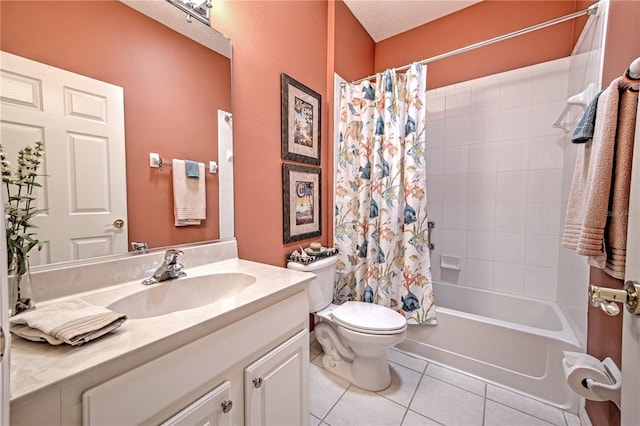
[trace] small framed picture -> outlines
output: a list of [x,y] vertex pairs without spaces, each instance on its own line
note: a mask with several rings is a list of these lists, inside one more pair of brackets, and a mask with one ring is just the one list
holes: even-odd
[[283,242],[287,243],[314,237],[321,235],[321,169],[284,163],[283,168]]
[[281,103],[282,155],[283,159],[296,161],[320,166],[320,140],[321,118],[321,95],[285,74],[281,74]]

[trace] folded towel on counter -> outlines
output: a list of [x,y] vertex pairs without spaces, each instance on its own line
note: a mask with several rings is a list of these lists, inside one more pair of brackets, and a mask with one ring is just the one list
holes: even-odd
[[595,126],[598,99],[601,93],[600,91],[594,98],[587,107],[582,117],[578,123],[572,137],[572,143],[585,143],[592,140]]
[[[172,163],[174,207],[175,226],[198,225],[206,218],[206,190],[205,183],[206,179],[187,179],[185,161],[174,159]],[[198,163],[199,174],[204,176],[204,163]]]
[[199,179],[200,175],[199,170],[199,163],[194,161],[188,160],[184,160],[185,165],[186,175],[188,178],[192,178]]
[[25,339],[40,342],[47,342],[53,345],[58,345],[65,343],[76,346],[97,338],[116,329],[127,319],[126,315],[113,312],[103,307],[92,305],[78,298],[70,298],[62,301],[52,303],[20,314],[10,318],[10,331],[16,335]]
[[[603,269],[609,274],[620,269],[620,259],[624,256],[621,252],[626,248],[622,243],[621,233],[625,234],[624,241],[626,245],[626,225],[628,206],[629,185],[622,182],[629,179],[626,175],[630,172],[630,165],[625,165],[626,161],[631,161],[630,155],[624,154],[628,159],[619,158],[618,149],[624,150],[633,149],[633,128],[623,131],[621,126],[628,127],[631,106],[627,97],[634,95],[624,89],[623,78],[617,78],[601,94],[598,100],[593,140],[580,146],[577,157],[568,201],[565,226],[561,246],[576,250],[577,254],[587,256],[589,264]],[[631,132],[630,140],[616,140],[616,135]],[[622,214],[612,222],[614,209]],[[610,269],[607,270],[607,255],[612,256]],[[624,232],[621,224],[624,220]]]

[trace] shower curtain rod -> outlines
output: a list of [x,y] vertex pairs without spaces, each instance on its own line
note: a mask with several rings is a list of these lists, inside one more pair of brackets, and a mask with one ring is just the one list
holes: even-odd
[[[585,15],[593,15],[597,14],[598,4],[597,2],[583,10],[532,26],[480,42],[425,59],[417,62],[420,64],[425,64],[452,56],[479,48],[501,41],[508,39],[551,26]],[[351,82],[355,84],[376,78],[376,74]],[[410,68],[411,64],[396,68],[396,71],[402,71]],[[343,86],[345,83],[341,83]]]

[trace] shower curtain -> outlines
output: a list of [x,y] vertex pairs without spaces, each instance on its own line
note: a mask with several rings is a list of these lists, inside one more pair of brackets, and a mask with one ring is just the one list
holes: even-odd
[[337,303],[352,300],[376,303],[396,310],[405,316],[409,324],[436,324],[430,265],[428,232],[425,158],[425,119],[426,65],[412,64],[405,74],[390,69],[376,76],[375,87],[368,81],[355,85],[349,83],[342,88],[340,103],[340,137],[336,173],[336,195],[334,244],[339,250],[337,267],[338,277],[335,299]]

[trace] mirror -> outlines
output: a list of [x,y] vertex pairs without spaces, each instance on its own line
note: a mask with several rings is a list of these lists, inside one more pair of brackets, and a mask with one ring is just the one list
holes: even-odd
[[[198,20],[188,23],[186,13],[164,0],[122,0],[118,2],[90,1],[4,1],[0,3],[0,50],[58,68],[122,87],[124,96],[125,163],[120,166],[126,173],[126,205],[127,217],[122,228],[113,230],[114,219],[106,220],[100,236],[115,232],[126,233],[128,251],[132,242],[145,242],[150,249],[215,240],[233,235],[233,202],[219,202],[233,199],[233,178],[228,182],[220,173],[224,165],[232,173],[231,88],[231,40]],[[205,164],[205,173],[207,198],[206,219],[200,225],[176,227],[174,221],[171,160],[175,158],[193,160]],[[72,254],[71,259],[86,259],[94,254],[86,249],[79,257],[72,243],[62,249]],[[157,153],[163,158],[165,167],[150,168],[150,153]],[[51,252],[34,264],[47,263],[57,248],[51,246]],[[228,134],[225,147],[219,147],[218,134]],[[209,161],[216,161],[219,173],[209,173]],[[59,190],[52,187],[46,190],[51,194]],[[99,255],[114,254],[98,250]]]

